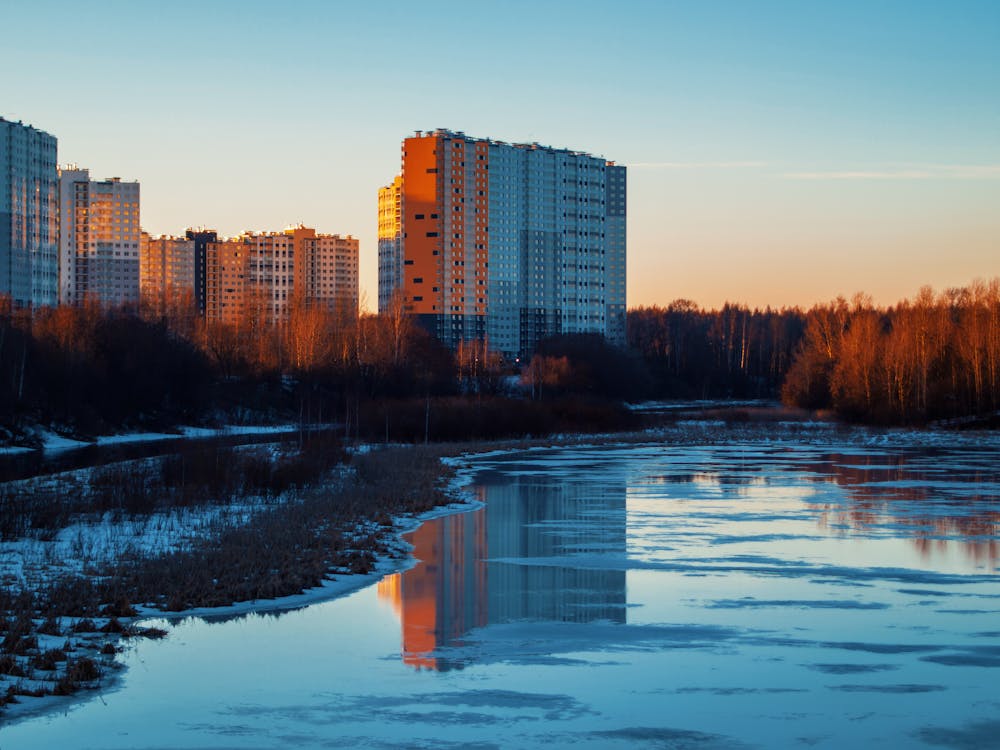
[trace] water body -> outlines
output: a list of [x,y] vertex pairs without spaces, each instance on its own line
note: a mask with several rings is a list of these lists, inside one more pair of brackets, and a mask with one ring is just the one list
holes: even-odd
[[994,447],[884,447],[833,439],[807,444],[784,441],[701,447],[657,445],[553,449],[480,458],[472,466],[473,491],[486,507],[428,522],[411,535],[417,565],[344,598],[278,616],[254,615],[224,622],[186,621],[173,626],[167,640],[137,643],[118,687],[88,700],[69,703],[64,711],[0,727],[0,748],[414,748],[575,747],[589,748],[900,747],[1000,747],[1000,450]]

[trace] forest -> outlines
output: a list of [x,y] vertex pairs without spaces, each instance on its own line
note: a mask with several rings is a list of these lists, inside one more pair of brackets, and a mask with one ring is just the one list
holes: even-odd
[[785,404],[810,410],[829,410],[845,420],[876,424],[923,424],[944,420],[955,424],[996,423],[1000,402],[1000,278],[935,293],[925,286],[914,298],[878,308],[866,294],[856,294],[849,303],[843,296],[805,311],[795,308],[755,310],[727,303],[721,310],[706,311],[683,299],[666,306],[631,309],[628,320],[629,345],[641,355],[654,381],[654,391],[658,397],[687,398],[755,398],[780,397]]
[[656,396],[683,399],[734,398],[775,398],[794,357],[805,326],[805,315],[797,309],[752,310],[744,306],[727,304],[720,310],[703,310],[689,300],[677,300],[665,307],[639,307],[629,311],[627,325],[629,347],[641,355],[649,373]]
[[866,295],[856,295],[849,304],[844,298],[812,308],[806,316],[804,333],[795,357],[785,377],[781,393],[785,403],[807,408],[829,408],[849,420],[888,424],[921,424],[937,420],[953,420],[958,424],[980,418],[996,420],[1000,404],[1000,278],[987,283],[978,281],[964,288],[949,289],[937,295],[926,286],[913,298],[887,308],[877,308]]
[[122,429],[164,428],[183,423],[266,418],[344,423],[346,432],[365,439],[458,439],[635,426],[620,402],[649,399],[780,398],[788,406],[829,411],[846,420],[879,424],[923,424],[936,421],[995,423],[1000,409],[1000,278],[938,293],[924,287],[914,298],[879,308],[864,294],[803,309],[754,309],[729,303],[717,310],[702,310],[692,301],[678,300],[664,307],[638,307],[628,312],[628,347],[622,350],[594,334],[559,335],[543,341],[527,364],[507,363],[484,342],[470,342],[451,353],[399,310],[381,315],[346,313],[294,299],[280,323],[251,310],[232,323],[205,321],[190,302],[145,304],[129,309],[106,309],[93,303],[36,310],[31,314],[0,302],[0,442],[17,442],[32,423],[83,436]]
[[168,429],[179,424],[232,423],[270,421],[342,424],[348,436],[370,440],[470,439],[593,429],[619,429],[635,425],[634,417],[615,399],[625,399],[621,381],[609,377],[606,370],[630,359],[595,336],[545,343],[553,361],[562,361],[571,352],[576,366],[554,377],[541,363],[550,361],[540,353],[532,372],[546,372],[532,398],[509,398],[519,373],[483,343],[470,342],[452,353],[402,313],[385,315],[351,314],[293,300],[287,318],[278,322],[251,311],[228,324],[198,317],[193,305],[141,305],[136,308],[107,309],[95,304],[43,308],[31,314],[0,305],[0,443],[22,443],[37,426],[82,438],[127,429]]

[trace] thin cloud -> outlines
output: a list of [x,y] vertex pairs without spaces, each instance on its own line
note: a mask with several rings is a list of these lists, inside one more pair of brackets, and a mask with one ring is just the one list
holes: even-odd
[[676,170],[703,169],[730,169],[757,168],[767,166],[767,162],[759,161],[721,161],[717,162],[636,162],[627,164],[628,168],[647,169]]
[[948,165],[940,168],[950,173],[954,178],[995,179],[1000,178],[1000,164],[988,164],[984,165]]
[[968,165],[938,165],[921,165],[916,168],[881,170],[816,171],[783,173],[783,178],[801,180],[925,180],[948,179],[1000,179],[1000,164]]

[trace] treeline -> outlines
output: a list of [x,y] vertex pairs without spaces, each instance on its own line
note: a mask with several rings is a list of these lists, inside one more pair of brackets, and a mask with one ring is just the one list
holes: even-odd
[[473,439],[633,426],[625,409],[590,402],[620,399],[641,391],[642,376],[622,376],[635,361],[597,336],[561,337],[548,342],[524,372],[549,372],[544,363],[559,362],[558,377],[548,373],[528,401],[513,403],[506,397],[523,373],[481,342],[470,342],[453,353],[401,312],[379,315],[359,314],[293,301],[284,320],[270,319],[258,305],[230,322],[206,321],[195,313],[192,305],[143,305],[127,309],[106,309],[94,304],[39,309],[32,314],[0,305],[0,442],[23,439],[35,424],[85,436],[125,429],[162,429],[181,423],[260,421],[264,419],[343,424],[345,435],[368,440]]
[[841,297],[830,304],[816,306],[807,313],[803,339],[781,390],[785,403],[808,408],[830,408],[848,419],[878,423],[923,423],[934,420],[974,417],[996,418],[1000,405],[1000,278],[987,283],[978,281],[965,288],[951,289],[937,295],[927,286],[914,298],[888,308],[876,308],[865,295],[858,295],[849,303]]
[[[657,398],[782,398],[787,404],[811,409],[830,409],[847,419],[879,423],[921,423],[933,420],[995,415],[1000,409],[1000,279],[934,295],[930,288],[890,308],[877,308],[865,296],[818,305],[806,312],[796,308],[758,310],[730,304],[709,312],[688,301],[630,310],[628,317],[629,350],[618,349],[596,335],[563,335],[543,341],[528,363],[507,362],[482,342],[471,342],[452,353],[398,309],[378,316],[339,311],[293,299],[283,320],[269,319],[265,305],[253,306],[232,322],[205,321],[187,304],[107,310],[93,304],[36,310],[32,316],[0,302],[0,442],[23,435],[27,424],[51,424],[85,436],[124,428],[165,427],[183,422],[272,418],[345,424],[345,434],[364,439],[469,439],[563,430],[629,426],[620,409],[597,408],[594,403]],[[504,399],[518,382],[531,403],[515,405]]]
[[25,423],[53,424],[83,435],[121,428],[168,426],[184,420],[201,421],[218,411],[221,418],[272,416],[317,421],[357,420],[361,402],[375,398],[430,397],[455,393],[459,370],[451,353],[405,317],[339,314],[317,307],[294,303],[288,318],[280,323],[249,314],[232,323],[207,322],[186,308],[163,313],[149,307],[106,309],[94,304],[38,309],[32,314],[0,304],[0,425],[9,440]]
[[173,334],[166,324],[119,312],[104,313],[97,306],[45,308],[31,316],[23,312],[12,312],[9,306],[0,307],[0,427],[7,431],[5,439],[17,434],[22,422],[53,422],[84,433],[96,432],[106,425],[153,424],[160,418],[175,422],[205,408],[211,374],[209,362],[192,342]]
[[628,339],[630,347],[640,354],[648,369],[656,396],[671,398],[754,398],[777,397],[805,328],[805,316],[799,309],[761,310],[726,303],[721,310],[703,310],[689,300],[676,300],[666,307],[638,307],[628,312]]

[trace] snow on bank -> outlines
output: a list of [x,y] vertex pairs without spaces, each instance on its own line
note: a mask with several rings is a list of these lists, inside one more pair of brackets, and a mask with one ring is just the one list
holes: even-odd
[[[139,432],[97,436],[94,440],[82,440],[63,436],[50,430],[43,429],[36,431],[41,443],[41,450],[47,453],[56,453],[94,446],[111,446],[135,443],[144,443],[183,439],[203,439],[234,436],[262,436],[294,433],[302,429],[302,425],[295,423],[273,425],[227,425],[216,428],[181,426],[174,432]],[[10,456],[31,453],[39,449],[23,446],[6,445],[0,447],[0,456]],[[317,425],[308,425],[308,430],[320,430],[336,428],[340,425],[329,423]]]
[[36,449],[22,446],[0,446],[0,456],[8,456],[24,454],[33,452]]
[[[160,554],[185,547],[213,532],[220,523],[247,523],[255,512],[277,501],[258,500],[234,505],[179,509],[138,519],[105,514],[97,522],[81,520],[47,540],[25,539],[0,544],[0,578],[42,586],[66,574],[83,573],[102,562],[133,551],[144,554]],[[423,522],[446,515],[478,509],[483,506],[460,488],[461,482],[453,481],[448,491],[456,501],[418,515],[395,517],[388,534],[387,552],[377,557],[371,573],[359,574],[335,570],[319,586],[285,597],[238,602],[224,607],[194,608],[173,613],[146,606],[137,606],[137,617],[119,619],[126,628],[140,631],[155,624],[195,617],[224,620],[252,613],[271,613],[292,610],[343,596],[378,582],[383,576],[402,571],[416,564],[404,535],[416,530]],[[102,673],[96,688],[102,691],[115,688],[122,681],[122,665],[104,651],[108,644],[119,649],[123,642],[119,633],[99,633],[56,637],[51,648],[57,648],[72,638],[84,652],[99,661]],[[73,704],[94,697],[94,692],[85,689],[71,696],[19,696],[19,702],[0,709],[0,719],[5,722],[30,716],[68,710]],[[97,630],[106,626],[110,618],[93,618]],[[38,635],[40,648],[49,648],[46,636]],[[62,618],[68,631],[77,618]],[[61,675],[57,670],[44,679],[57,680]],[[367,524],[359,524],[358,531],[371,531]],[[87,470],[67,473],[74,476]]]
[[376,583],[387,575],[407,570],[415,565],[417,561],[409,554],[413,547],[402,537],[414,531],[426,521],[448,515],[476,510],[484,506],[480,501],[469,500],[447,504],[415,516],[395,517],[393,531],[396,538],[388,543],[389,553],[377,557],[371,573],[359,574],[347,572],[335,572],[318,586],[293,595],[268,599],[260,599],[238,602],[228,606],[195,608],[179,611],[166,611],[151,607],[137,607],[140,617],[139,624],[150,618],[161,620],[178,620],[193,617],[224,619],[254,613],[272,613],[298,609],[314,604],[338,598]]
[[[228,425],[218,428],[211,428],[187,426],[179,427],[177,432],[170,433],[150,432],[141,432],[99,436],[92,442],[69,439],[47,431],[41,433],[43,450],[47,452],[57,452],[95,445],[102,446],[110,446],[141,442],[153,442],[182,439],[200,439],[231,436],[260,436],[294,433],[301,429],[301,425],[293,423],[274,425]],[[310,430],[331,428],[337,426],[330,424],[308,426]]]
[[[418,529],[424,522],[449,515],[477,510],[485,506],[466,489],[471,481],[471,469],[464,470],[465,463],[461,457],[440,459],[444,465],[457,469],[445,491],[456,501],[418,514],[393,517],[392,533],[394,539],[388,543],[389,553],[376,557],[372,572],[365,574],[337,572],[317,586],[296,594],[283,597],[238,602],[228,606],[195,608],[176,612],[168,612],[150,607],[139,607],[140,617],[173,620],[195,617],[226,618],[251,613],[286,611],[337,598],[372,585],[387,575],[404,571],[414,566],[416,561],[411,554],[413,547],[403,538]],[[369,446],[361,445],[356,452],[367,453]],[[505,452],[496,451],[486,455]]]

